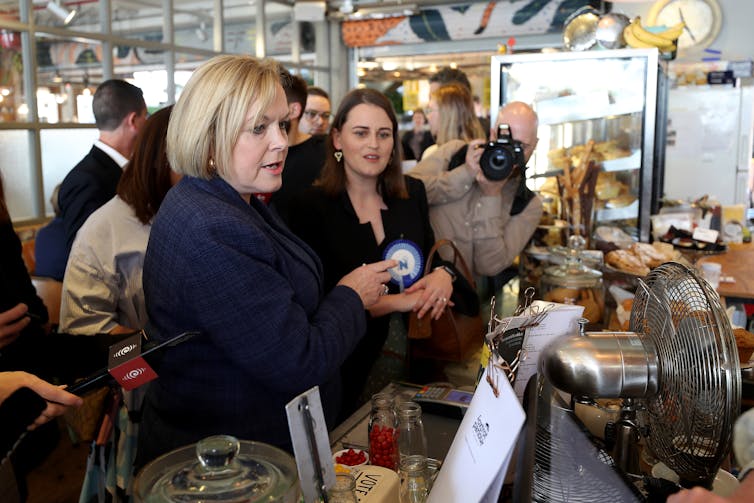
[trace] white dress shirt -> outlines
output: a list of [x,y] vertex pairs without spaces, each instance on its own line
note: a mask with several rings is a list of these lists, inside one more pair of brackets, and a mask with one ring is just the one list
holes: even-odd
[[117,163],[122,170],[128,162],[128,159],[119,152],[110,146],[98,139],[94,143],[94,145],[104,152],[110,157]]

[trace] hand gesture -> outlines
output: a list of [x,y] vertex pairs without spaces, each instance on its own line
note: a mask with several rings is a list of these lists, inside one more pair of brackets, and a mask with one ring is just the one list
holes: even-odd
[[28,311],[28,305],[20,303],[14,307],[6,311],[0,313],[0,348],[6,346],[14,341],[19,337],[21,330],[27,326],[31,320],[28,316],[24,316]]
[[684,489],[677,493],[670,495],[667,499],[667,503],[739,503],[750,502],[751,498],[754,494],[745,489],[741,489],[743,483],[735,493],[728,497],[721,497],[701,487],[695,487],[691,489]]
[[433,319],[439,319],[446,307],[453,305],[449,300],[453,290],[452,283],[452,279],[449,273],[442,269],[436,269],[431,273],[423,277],[406,290],[406,293],[422,292],[413,310],[417,313],[417,317],[421,318],[429,312]]
[[338,282],[338,285],[344,285],[354,290],[360,297],[365,309],[367,309],[377,302],[381,296],[387,294],[387,286],[384,284],[389,281],[391,277],[388,269],[395,267],[399,264],[394,260],[384,260],[379,262],[362,265],[345,276]]
[[482,148],[485,144],[485,141],[476,139],[469,142],[466,154],[465,163],[466,168],[472,176],[477,177],[477,175],[481,174],[481,170],[479,162],[484,149]]
[[82,399],[72,394],[67,392],[62,388],[51,384],[41,379],[34,375],[23,372],[2,372],[0,375],[0,404],[14,392],[23,387],[28,387],[44,399],[48,401],[47,407],[29,428],[31,430],[43,424],[48,422],[55,417],[63,414],[69,406],[79,406],[83,403]]

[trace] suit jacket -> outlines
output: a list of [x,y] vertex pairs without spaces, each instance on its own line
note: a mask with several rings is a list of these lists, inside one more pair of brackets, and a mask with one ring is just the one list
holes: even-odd
[[326,149],[325,144],[326,135],[314,135],[302,143],[289,147],[282,176],[282,187],[271,195],[271,204],[285,222],[289,221],[289,209],[292,198],[307,188],[311,187],[320,174],[324,163]]
[[94,145],[89,153],[70,171],[61,184],[58,199],[66,240],[66,261],[78,229],[94,211],[113,198],[123,170],[109,155]]
[[141,426],[137,466],[164,452],[210,435],[223,433],[285,447],[291,446],[284,405],[298,394],[318,384],[326,417],[331,428],[337,411],[340,392],[338,368],[365,332],[364,306],[355,291],[341,285],[326,293],[322,279],[322,267],[313,250],[289,231],[276,214],[254,197],[249,205],[221,178],[205,180],[185,176],[166,196],[154,220],[144,261],[143,285],[152,334],[161,340],[188,330],[196,330],[202,334],[166,352],[158,369],[159,379],[149,384]]

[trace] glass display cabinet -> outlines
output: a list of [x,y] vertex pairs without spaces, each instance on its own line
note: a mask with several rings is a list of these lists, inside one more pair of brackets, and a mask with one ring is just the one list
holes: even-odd
[[[498,107],[512,101],[521,101],[531,104],[539,115],[538,144],[527,171],[530,187],[544,195],[559,195],[557,174],[583,167],[585,153],[598,173],[593,187],[594,195],[590,234],[599,224],[619,227],[638,240],[648,242],[650,237],[650,214],[656,211],[662,188],[662,162],[664,147],[666,89],[665,74],[658,60],[658,52],[654,49],[621,49],[597,51],[499,55],[491,57],[491,122],[495,123]],[[545,201],[554,201],[553,205],[546,205],[546,211],[556,216],[560,213],[558,197],[544,197]]]

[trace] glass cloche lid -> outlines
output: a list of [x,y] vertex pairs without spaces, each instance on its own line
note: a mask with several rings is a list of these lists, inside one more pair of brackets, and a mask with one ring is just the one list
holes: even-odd
[[568,241],[568,254],[564,264],[549,267],[545,269],[545,274],[543,278],[547,283],[562,286],[567,286],[579,288],[589,288],[601,284],[602,276],[601,271],[590,268],[585,265],[582,259],[582,252],[585,246],[585,240],[582,236],[576,235],[571,235]]
[[145,503],[200,502],[212,501],[217,502],[296,502],[299,494],[296,464],[292,456],[278,448],[262,443],[250,441],[240,441],[229,435],[219,435],[206,438],[195,444],[180,448],[155,459],[141,471],[135,482],[136,501]]

